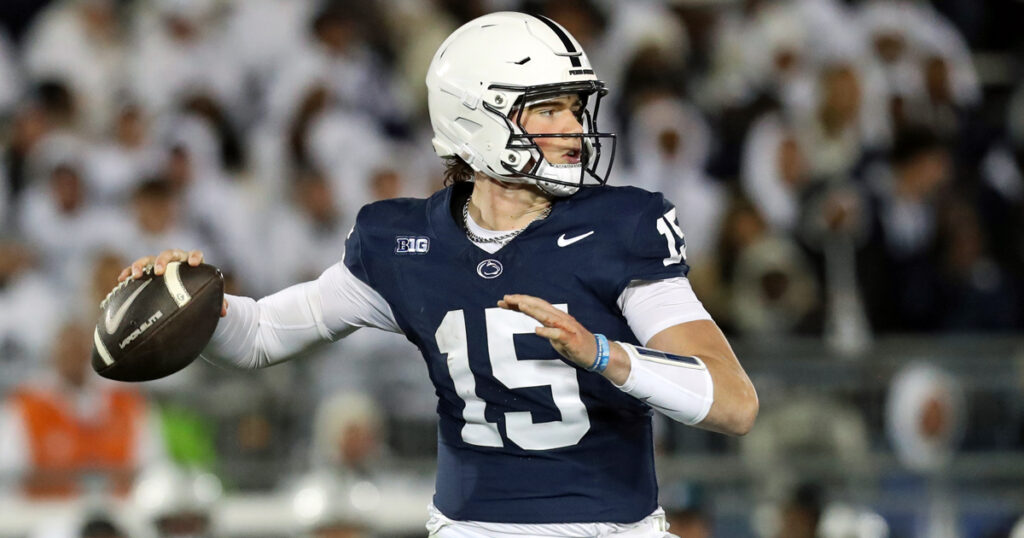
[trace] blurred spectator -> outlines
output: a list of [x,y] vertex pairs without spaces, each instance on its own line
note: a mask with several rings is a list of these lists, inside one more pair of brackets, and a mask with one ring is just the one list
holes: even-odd
[[791,497],[782,507],[781,524],[775,538],[815,538],[819,536],[818,529],[825,503],[822,488],[813,484],[802,484],[796,488]]
[[973,207],[960,199],[953,199],[945,209],[940,225],[942,274],[941,285],[944,303],[944,310],[941,328],[947,331],[975,332],[984,331],[1010,331],[1020,326],[1019,291],[1010,276],[993,258],[987,238],[983,234],[980,218]]
[[156,538],[182,538],[209,537],[213,535],[213,514],[222,492],[221,482],[214,475],[193,469],[169,465],[153,466],[139,475],[132,492],[133,509],[156,530]]
[[[376,491],[365,489],[367,483],[363,482],[363,488],[355,487],[352,481],[325,474],[312,474],[301,478],[293,485],[292,502],[294,518],[303,538],[365,538],[369,536],[370,518],[367,512],[368,502],[375,505],[380,500]],[[364,498],[367,494],[371,498]]]
[[863,88],[860,74],[854,65],[844,62],[835,62],[822,67],[818,79],[816,89],[817,100],[813,109],[799,120],[798,134],[801,146],[805,148],[811,175],[825,179],[843,178],[851,174],[862,158],[865,142],[860,124]]
[[745,193],[753,202],[776,232],[791,233],[795,230],[801,211],[801,197],[813,180],[805,150],[800,145],[795,128],[780,114],[770,113],[763,116],[752,125],[744,148],[741,172],[741,184]]
[[[203,390],[197,393],[180,386],[174,391],[188,396],[191,404],[205,413],[214,424],[215,446],[217,458],[217,473],[232,490],[238,492],[266,491],[275,487],[299,461],[306,462],[308,457],[309,414],[315,409],[316,393],[299,383],[307,383],[296,371],[303,361],[294,361],[268,370],[255,377],[219,376],[213,379],[214,383],[202,383]],[[192,431],[193,435],[203,433]],[[166,378],[172,380],[177,376]]]
[[860,280],[864,287],[864,298],[873,327],[878,331],[936,329],[942,311],[939,299],[937,262],[939,196],[950,177],[950,152],[942,141],[929,131],[914,129],[905,131],[897,138],[887,168],[878,170],[876,175],[870,179],[869,208],[870,236],[868,244],[861,250],[858,263]]
[[50,269],[60,283],[75,282],[74,273],[81,269],[80,263],[98,248],[115,242],[128,226],[129,220],[120,212],[93,205],[87,185],[82,176],[82,157],[84,149],[80,141],[69,136],[53,135],[37,151],[43,175],[38,182],[28,189],[21,201],[19,218],[21,231],[35,246],[43,260],[44,266]]
[[80,264],[83,268],[71,283],[78,300],[82,304],[73,309],[69,306],[68,310],[73,310],[82,315],[83,319],[88,319],[98,313],[100,304],[117,284],[115,276],[130,263],[124,256],[111,249],[99,249],[83,258]]
[[280,70],[286,67],[286,61],[299,53],[306,30],[307,23],[317,2],[298,2],[290,0],[247,0],[229,2],[230,10],[224,20],[225,44],[233,62],[241,71],[245,83],[244,96],[250,102],[244,103],[243,110],[245,123],[258,120],[269,107],[268,94],[271,84]]
[[197,236],[208,258],[226,271],[236,274],[245,286],[251,286],[258,274],[255,260],[257,225],[250,207],[251,201],[243,183],[234,180],[233,176],[226,172],[217,135],[208,119],[187,114],[170,120],[166,136],[169,148],[164,165],[164,173],[179,201],[180,222],[187,225]]
[[12,111],[17,101],[21,96],[22,86],[21,75],[18,69],[18,63],[16,54],[5,32],[0,27],[0,121],[4,121]]
[[82,105],[72,89],[67,82],[56,78],[46,78],[38,81],[33,88],[32,101],[40,107],[48,121],[48,126],[56,131],[73,134],[78,129],[82,111]]
[[[295,498],[297,514],[308,530],[322,533],[313,536],[336,536],[327,530],[354,532],[360,528],[394,532],[410,525],[395,513],[401,507],[421,507],[430,502],[433,490],[428,477],[390,468],[386,463],[390,455],[385,443],[385,411],[367,395],[357,392],[346,392],[330,397],[320,403],[314,421],[310,473],[299,479]],[[415,518],[413,527],[421,528],[422,516]]]
[[295,93],[296,101],[285,106],[287,121],[267,124],[260,134],[259,144],[267,150],[267,155],[260,159],[261,174],[272,178],[271,199],[286,200],[292,195],[280,178],[293,176],[311,168],[319,170],[329,179],[340,212],[352,219],[362,204],[371,200],[369,179],[374,170],[390,162],[400,160],[403,156],[394,154],[378,124],[363,110],[343,107],[324,82],[313,81],[299,93]]
[[314,468],[329,470],[341,476],[367,476],[381,467],[378,463],[384,455],[385,447],[382,437],[384,433],[384,416],[381,408],[368,396],[352,392],[342,393],[328,399],[321,404],[314,419],[311,461]]
[[[740,451],[747,468],[760,470],[754,484],[756,494],[771,499],[782,498],[799,486],[802,481],[814,478],[823,464],[837,472],[837,489],[855,484],[872,475],[869,466],[871,440],[867,422],[863,411],[837,398],[812,394],[789,394],[758,420],[765,420],[765,425],[741,440]],[[782,532],[781,536],[791,536]]]
[[132,199],[132,207],[135,224],[130,233],[122,233],[120,244],[124,246],[124,252],[129,259],[135,259],[144,255],[148,252],[157,252],[173,244],[184,245],[190,248],[204,249],[205,244],[190,227],[193,222],[181,221],[181,195],[169,180],[161,177],[145,180],[135,189]]
[[887,434],[901,463],[907,468],[920,473],[939,473],[951,460],[963,435],[967,414],[964,398],[964,389],[956,378],[939,367],[925,363],[916,362],[903,367],[894,375],[888,390],[885,421]]
[[115,0],[62,0],[53,3],[38,16],[25,43],[25,62],[28,75],[36,80],[49,78],[62,81],[67,87],[82,115],[83,126],[93,133],[98,134],[108,129],[126,80],[124,69],[128,55],[126,37],[121,22],[118,4]]
[[887,395],[885,413],[885,430],[899,462],[907,469],[917,474],[932,477],[930,482],[917,485],[916,490],[908,493],[920,495],[917,526],[921,535],[943,538],[955,538],[959,536],[955,500],[959,492],[942,483],[941,478],[947,471],[964,436],[968,415],[963,384],[959,379],[944,369],[929,363],[917,361],[902,367],[892,378]]
[[631,176],[631,183],[636,186],[661,192],[676,205],[678,222],[686,235],[687,258],[691,265],[703,263],[719,232],[726,201],[725,188],[703,171],[711,151],[712,138],[706,121],[695,107],[681,100],[666,97],[653,99],[642,104],[634,111],[633,152],[636,164]]
[[927,3],[904,0],[867,0],[860,5],[858,14],[875,57],[884,70],[890,96],[894,97],[922,95],[923,86],[928,86],[927,73],[921,70],[928,58],[941,58],[949,70],[949,98],[959,106],[968,106],[976,102],[979,97],[979,82],[965,41],[953,25]]
[[[602,130],[616,127],[616,123],[622,125],[618,130],[631,137],[634,126],[633,114],[649,101],[665,98],[678,97],[685,94],[684,77],[685,73],[683,60],[675,50],[663,48],[660,44],[650,43],[637,48],[635,52],[626,65],[622,83],[623,91],[612,104],[616,113],[612,118],[614,122],[610,127],[602,126]],[[624,156],[630,164],[639,157],[626,152]],[[628,145],[623,145],[622,150],[632,150]]]
[[292,190],[288,205],[278,208],[273,217],[274,225],[267,229],[265,239],[271,250],[281,257],[280,261],[266,268],[264,272],[270,279],[262,285],[264,289],[279,289],[291,283],[315,279],[321,272],[341,259],[346,235],[352,224],[353,216],[342,213],[338,207],[338,201],[331,184],[324,175],[314,170],[307,170],[298,173],[291,183]]
[[844,356],[857,356],[868,350],[871,338],[871,332],[858,273],[858,248],[869,248],[870,217],[869,204],[860,186],[848,181],[810,184],[804,190],[797,238],[813,257],[822,286],[824,306],[824,337],[830,348]]
[[23,383],[6,399],[0,421],[0,468],[4,475],[17,478],[22,493],[34,499],[64,498],[86,492],[126,494],[136,471],[164,460],[162,436],[144,398],[131,388],[106,382],[90,372],[91,340],[89,328],[75,323],[68,323],[59,331],[52,353],[52,370],[34,380]]
[[[1024,288],[1024,84],[1017,87],[1009,104],[1006,116],[1006,134],[991,146],[981,163],[980,169],[981,179],[978,186],[978,208],[977,215],[982,224],[982,231],[988,243],[991,255],[1001,267],[1005,268],[1013,280],[1013,285],[1020,293]],[[1024,319],[1024,305],[1018,308],[1017,319]]]
[[233,59],[217,20],[218,15],[215,0],[154,0],[149,9],[138,16],[133,29],[133,50],[129,71],[132,95],[142,103],[150,115],[172,111],[189,96],[203,95],[220,103],[230,111],[241,107],[243,83],[240,67]]
[[52,517],[48,519],[31,533],[28,538],[126,538],[130,533],[120,525],[120,521],[112,516],[109,509],[96,509],[86,507],[64,517]]
[[6,394],[10,388],[22,382],[40,367],[39,357],[44,356],[56,330],[61,313],[60,295],[40,270],[38,257],[25,243],[9,240],[0,240],[0,394]]
[[817,333],[819,328],[814,323],[820,316],[817,283],[808,262],[795,243],[785,236],[773,235],[760,238],[740,251],[732,278],[732,319],[738,333],[766,337],[775,337],[792,334]]
[[667,517],[671,533],[679,538],[710,538],[713,536],[712,531],[712,526],[709,517],[705,514],[698,510],[690,509],[667,511]]
[[[391,150],[377,129],[364,116],[337,109],[331,109],[318,116],[310,123],[307,141],[310,161],[312,165],[324,171],[331,180],[333,189],[338,195],[342,211],[348,215],[355,215],[361,205],[372,199],[370,180],[375,171],[398,157],[391,155]],[[350,151],[340,152],[336,148],[348,148]]]
[[[33,154],[48,134],[59,124],[62,106],[58,103],[47,102],[42,99],[42,88],[39,88],[30,100],[26,101],[16,112],[12,120],[5,151],[3,165],[6,169],[5,187],[9,207],[14,211],[19,203],[20,195],[31,182],[33,178],[30,163]],[[61,93],[55,86],[51,95]]]
[[444,40],[456,27],[457,21],[437,5],[443,3],[433,0],[391,0],[389,7],[382,15],[386,17],[394,39],[396,56],[395,72],[400,92],[409,103],[403,104],[420,122],[427,117],[426,87],[423,83],[433,54]]
[[127,536],[111,521],[101,516],[90,518],[82,527],[80,537],[83,538],[127,538]]
[[302,93],[314,81],[322,81],[326,86],[331,100],[346,108],[359,111],[373,118],[382,126],[395,129],[403,125],[408,115],[408,101],[399,94],[399,88],[389,69],[391,51],[387,49],[387,27],[381,23],[376,1],[356,3],[329,0],[321,3],[308,24],[308,37],[302,49],[289,58],[271,88],[271,103],[295,103],[295,96]]
[[660,489],[659,501],[664,510],[670,533],[679,538],[711,538],[713,534],[713,526],[703,488],[694,484],[681,481],[674,483],[667,484]]
[[701,287],[699,279],[694,285],[704,304],[720,323],[725,323],[729,330],[734,329],[731,314],[731,300],[732,287],[738,261],[743,251],[766,237],[768,233],[767,225],[762,216],[748,199],[740,197],[733,197],[725,213],[716,249],[717,274],[710,280],[718,285],[705,288]]
[[121,105],[114,116],[111,135],[89,149],[84,156],[84,177],[95,204],[113,208],[120,207],[129,200],[132,192],[140,180],[151,172],[157,161],[158,153],[150,136],[149,122],[140,106],[135,103],[129,102]]
[[747,1],[739,6],[724,12],[714,32],[712,66],[708,96],[714,106],[723,107],[742,105],[755,100],[762,93],[791,112],[801,113],[812,101],[814,86],[812,65],[809,58],[807,29],[792,3]]

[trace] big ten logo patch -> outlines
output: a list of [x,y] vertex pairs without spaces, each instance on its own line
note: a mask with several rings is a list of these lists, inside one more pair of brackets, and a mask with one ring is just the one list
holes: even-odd
[[425,254],[429,251],[430,243],[429,238],[421,236],[396,236],[396,243],[395,254]]

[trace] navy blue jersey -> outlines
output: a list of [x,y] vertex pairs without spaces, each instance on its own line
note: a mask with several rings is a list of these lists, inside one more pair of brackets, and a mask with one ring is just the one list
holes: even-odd
[[593,187],[556,202],[548,218],[536,221],[494,255],[474,246],[453,214],[453,195],[459,210],[471,184],[446,188],[427,199],[400,199],[377,202],[362,208],[347,243],[344,264],[359,278],[385,297],[406,337],[421,349],[438,396],[439,434],[437,481],[434,504],[451,519],[514,523],[636,522],[650,514],[658,505],[649,407],[615,388],[609,380],[565,362],[546,340],[532,333],[540,323],[524,314],[498,308],[496,302],[506,294],[519,293],[540,297],[572,315],[589,330],[615,340],[637,342],[615,302],[630,281],[686,276],[682,235],[675,221],[675,209],[659,195],[631,187]]

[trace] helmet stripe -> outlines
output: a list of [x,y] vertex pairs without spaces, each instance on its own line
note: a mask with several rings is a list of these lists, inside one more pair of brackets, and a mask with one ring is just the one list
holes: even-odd
[[545,23],[558,37],[566,48],[567,52],[573,54],[569,57],[572,67],[581,67],[581,63],[579,57],[579,53],[576,49],[569,36],[555,22],[548,18],[540,15],[534,15],[534,17]]

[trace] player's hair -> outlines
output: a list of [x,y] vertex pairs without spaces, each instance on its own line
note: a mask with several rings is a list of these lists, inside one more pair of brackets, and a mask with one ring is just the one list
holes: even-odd
[[450,156],[443,159],[445,164],[444,179],[444,185],[447,186],[460,182],[471,182],[475,174],[473,168],[460,157],[456,156]]

